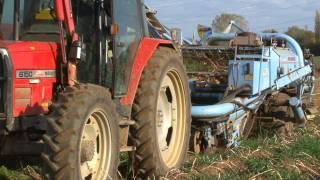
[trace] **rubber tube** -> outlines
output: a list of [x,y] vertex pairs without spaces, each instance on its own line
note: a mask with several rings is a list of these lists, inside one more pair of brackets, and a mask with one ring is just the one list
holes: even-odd
[[[198,106],[192,106],[192,117],[197,118],[213,118],[221,116],[224,116],[236,111],[239,107],[240,108],[239,106],[233,103],[225,103],[221,104],[214,105]],[[235,100],[243,104],[243,105],[247,105],[256,100],[258,98],[256,97],[250,99],[246,98],[236,98]]]

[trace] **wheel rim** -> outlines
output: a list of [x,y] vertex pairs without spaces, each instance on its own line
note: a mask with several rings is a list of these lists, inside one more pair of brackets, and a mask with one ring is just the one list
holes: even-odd
[[194,152],[194,153],[199,154],[201,151],[201,138],[200,140],[201,136],[201,132],[199,130],[195,130],[195,131],[192,135],[192,148]]
[[160,151],[161,157],[166,166],[170,168],[175,167],[179,161],[184,145],[186,129],[186,104],[185,99],[184,88],[178,72],[171,70],[165,76],[161,83],[160,90],[158,95],[157,110],[156,125],[157,135],[157,139],[158,147]]
[[82,130],[81,137],[79,158],[80,160],[80,170],[82,179],[88,179],[97,180],[105,178],[108,173],[110,168],[111,156],[111,130],[105,113],[101,110],[95,111],[88,117]]

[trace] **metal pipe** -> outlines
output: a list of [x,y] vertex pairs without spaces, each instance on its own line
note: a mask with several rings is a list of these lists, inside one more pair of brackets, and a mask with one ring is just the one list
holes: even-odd
[[96,48],[98,48],[98,52],[97,54],[98,56],[96,60],[96,68],[95,66],[96,74],[96,83],[100,85],[102,84],[104,75],[103,72],[103,65],[104,67],[103,60],[104,60],[103,57],[103,24],[104,24],[103,20],[104,14],[103,15],[104,4],[104,0],[100,0],[95,2],[96,9],[95,14],[95,22],[97,38],[96,43]]
[[228,41],[233,39],[237,36],[236,35],[235,33],[212,33],[212,35],[210,35],[207,39],[208,43],[210,41]]
[[[249,112],[244,109],[241,109],[237,111],[231,114],[230,113],[229,120],[230,120],[234,121],[238,118],[242,116],[246,113]],[[256,109],[260,104],[259,102],[251,102],[250,104],[249,102],[248,108],[252,109]]]
[[19,40],[19,35],[20,31],[19,33],[20,27],[20,0],[15,0],[14,3],[14,19],[13,23],[14,21],[13,27],[14,25],[13,29],[14,27],[14,40],[17,41]]
[[[304,67],[304,57],[303,52],[299,44],[296,40],[289,36],[285,34],[277,33],[260,33],[256,35],[259,37],[260,37],[265,40],[270,39],[276,39],[283,40],[287,41],[287,42],[292,50],[296,53],[299,59],[299,63],[300,67]],[[226,41],[234,39],[237,35],[233,33],[213,33],[212,35],[208,37],[207,41],[214,41],[212,40],[219,41]]]
[[[228,115],[229,114],[236,111],[241,107],[237,105],[234,103],[224,103],[222,104],[213,105],[199,106],[192,106],[192,117],[197,118],[211,118]],[[247,105],[255,101],[259,97],[255,97],[250,99],[246,98],[235,98],[234,100],[239,102],[240,103],[244,104],[242,105]]]
[[301,101],[296,97],[294,97],[290,99],[289,102],[290,105],[294,113],[294,115],[297,121],[298,120],[300,122],[305,122],[306,120],[306,118],[303,110],[301,106]]
[[164,38],[167,40],[172,40],[172,38],[169,34],[165,33],[163,33]]
[[261,38],[264,39],[276,39],[283,40],[287,41],[287,42],[292,50],[296,53],[299,59],[299,63],[300,67],[304,67],[305,66],[304,62],[304,58],[303,51],[300,46],[298,42],[296,40],[289,36],[285,34],[277,33],[262,33],[257,36],[263,37]]
[[66,64],[67,63],[66,50],[65,43],[64,30],[63,23],[64,22],[60,21],[58,23],[59,28],[60,40],[61,51],[62,57],[61,56],[62,60],[62,64]]
[[192,117],[201,118],[217,117],[222,116],[229,114],[234,111],[238,107],[234,104],[230,103],[226,103],[224,104],[217,105],[199,106],[192,106]]

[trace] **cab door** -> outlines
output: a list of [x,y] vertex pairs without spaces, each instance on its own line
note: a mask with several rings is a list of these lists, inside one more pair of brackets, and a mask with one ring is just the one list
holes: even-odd
[[114,96],[119,97],[123,96],[127,94],[129,81],[135,56],[138,50],[140,42],[144,35],[143,12],[143,3],[139,0],[113,0],[113,23],[118,25],[119,30],[118,34],[114,38],[114,57],[115,61],[114,78]]

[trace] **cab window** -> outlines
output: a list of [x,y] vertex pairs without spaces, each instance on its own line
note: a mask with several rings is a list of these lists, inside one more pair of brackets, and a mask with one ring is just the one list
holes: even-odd
[[141,4],[139,0],[115,0],[113,9],[114,19],[114,23],[118,25],[119,29],[119,32],[116,36],[114,41],[115,51],[115,85],[115,96],[121,96],[126,94],[132,67],[135,56],[141,39],[143,35],[143,27],[141,21],[142,19]]

